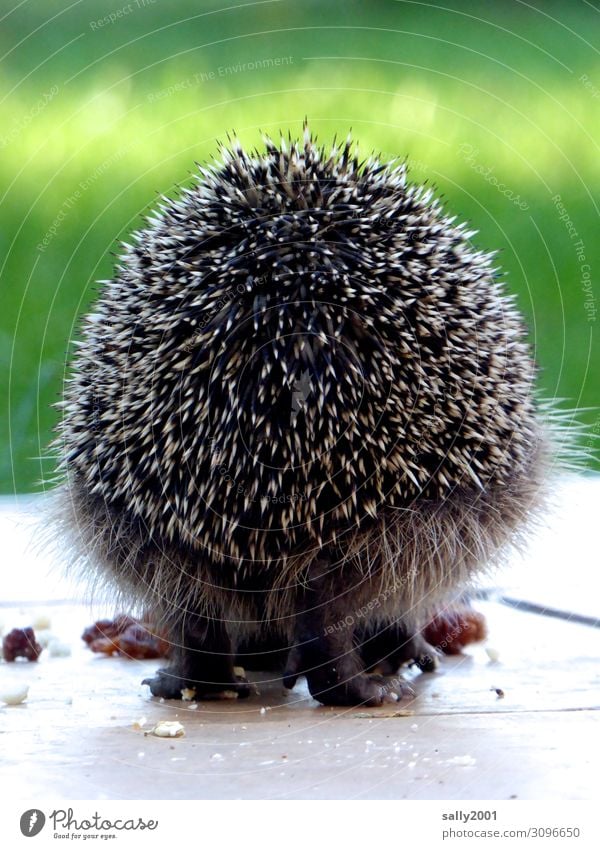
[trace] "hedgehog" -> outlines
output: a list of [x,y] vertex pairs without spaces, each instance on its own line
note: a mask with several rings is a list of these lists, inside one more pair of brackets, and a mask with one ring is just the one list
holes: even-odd
[[[522,318],[491,253],[474,246],[475,231],[448,214],[433,188],[409,181],[406,160],[361,157],[352,138],[322,146],[305,125],[304,137],[264,138],[264,147],[246,151],[234,135],[173,199],[164,196],[121,250],[113,279],[103,281],[91,311],[84,318],[60,406],[62,414],[54,445],[58,453],[60,534],[70,540],[72,566],[128,603],[156,611],[171,643],[170,664],[145,681],[154,696],[179,699],[186,690],[199,699],[250,695],[248,682],[234,664],[244,646],[277,645],[287,688],[303,675],[314,698],[326,705],[378,705],[405,695],[404,679],[393,672],[412,660],[424,671],[435,667],[435,652],[420,633],[436,609],[461,593],[524,537],[543,501],[551,445],[535,388],[537,371]],[[374,671],[373,645],[383,632],[385,675]]]

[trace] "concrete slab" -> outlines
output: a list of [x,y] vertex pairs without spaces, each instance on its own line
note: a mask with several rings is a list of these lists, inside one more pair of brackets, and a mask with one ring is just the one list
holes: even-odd
[[[89,607],[61,604],[50,609],[53,630],[74,648],[71,658],[41,657],[39,663],[0,664],[0,688],[10,681],[29,682],[30,694],[24,705],[0,708],[0,776],[6,797],[16,799],[50,795],[58,799],[301,799],[324,798],[433,799],[590,799],[597,795],[596,766],[600,752],[600,630],[523,613],[487,601],[479,604],[490,625],[489,643],[499,654],[499,662],[491,663],[482,645],[471,648],[464,656],[445,659],[440,671],[426,676],[407,670],[416,694],[395,705],[378,708],[331,709],[317,705],[303,684],[288,694],[277,679],[264,675],[253,676],[259,693],[244,701],[190,704],[154,700],[139,682],[160,663],[92,655],[79,640],[82,628],[93,620]],[[186,736],[174,739],[160,739],[143,733],[161,719],[182,721]],[[6,608],[1,612],[6,626],[25,625],[36,608]]]

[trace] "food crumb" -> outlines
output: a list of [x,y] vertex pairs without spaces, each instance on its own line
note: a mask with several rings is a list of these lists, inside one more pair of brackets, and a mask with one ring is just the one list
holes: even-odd
[[184,727],[180,722],[174,721],[159,721],[150,731],[144,732],[146,735],[151,734],[154,736],[165,738],[181,737],[185,735],[185,731]]
[[238,698],[238,694],[237,691],[231,690],[223,690],[218,694],[217,699],[222,700],[234,700]]
[[0,692],[0,701],[11,706],[23,703],[27,698],[30,686],[17,684],[12,686],[9,685]]
[[182,701],[192,701],[196,694],[196,690],[193,688],[182,688],[181,691]]
[[462,756],[455,756],[447,761],[451,764],[463,766],[470,766],[475,765],[476,759],[469,755],[464,755]]
[[495,692],[497,696],[498,699],[501,699],[505,697],[505,693],[501,688],[491,687],[491,691]]
[[51,620],[49,615],[45,612],[39,612],[33,619],[32,625],[35,630],[50,630],[51,626]]

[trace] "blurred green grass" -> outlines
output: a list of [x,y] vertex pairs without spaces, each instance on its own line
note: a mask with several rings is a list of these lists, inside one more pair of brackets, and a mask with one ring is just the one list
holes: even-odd
[[[125,239],[160,192],[170,194],[233,128],[245,144],[260,143],[261,131],[300,130],[304,115],[323,141],[352,129],[362,151],[381,150],[386,158],[409,156],[414,179],[435,182],[448,207],[478,227],[477,244],[500,250],[499,261],[529,323],[545,395],[563,398],[562,406],[597,408],[600,396],[600,371],[591,296],[582,288],[582,270],[589,265],[592,292],[600,261],[599,218],[600,58],[596,43],[600,12],[589,3],[519,3],[323,2],[275,0],[247,5],[139,0],[68,3],[51,1],[0,7],[0,254],[2,383],[0,492],[37,490],[54,467],[46,448],[57,413],[50,406],[60,393],[69,341],[77,334],[77,319],[94,294],[94,281],[111,276],[119,239]],[[578,236],[569,232],[553,198],[558,194]],[[598,428],[598,409],[580,411],[578,418]],[[115,22],[97,23],[121,10]],[[584,262],[575,250],[581,238]]]

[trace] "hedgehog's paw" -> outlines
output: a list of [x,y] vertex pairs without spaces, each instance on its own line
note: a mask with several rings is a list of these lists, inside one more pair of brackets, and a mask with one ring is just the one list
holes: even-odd
[[404,698],[414,698],[415,692],[411,684],[400,675],[384,675],[371,673],[367,675],[377,685],[381,687],[383,692],[383,702],[390,702],[399,701]]
[[287,687],[292,687],[299,674],[305,674],[311,695],[322,704],[332,706],[354,706],[358,705],[373,706],[396,702],[413,692],[409,684],[399,676],[385,676],[365,673],[358,655],[354,651],[343,656],[323,663],[305,664],[303,670],[296,655],[293,659],[294,663],[293,667],[288,666],[284,680]]
[[361,672],[348,679],[333,683],[330,676],[310,673],[307,677],[310,692],[313,697],[325,705],[344,706],[360,706],[376,707],[388,703],[394,703],[413,693],[409,684],[399,676],[382,676]]
[[168,699],[181,699],[198,701],[205,700],[223,700],[248,697],[250,693],[250,686],[246,678],[240,675],[232,675],[231,681],[209,682],[182,676],[177,667],[166,667],[158,670],[154,677],[142,680],[142,684],[148,685],[153,696]]

